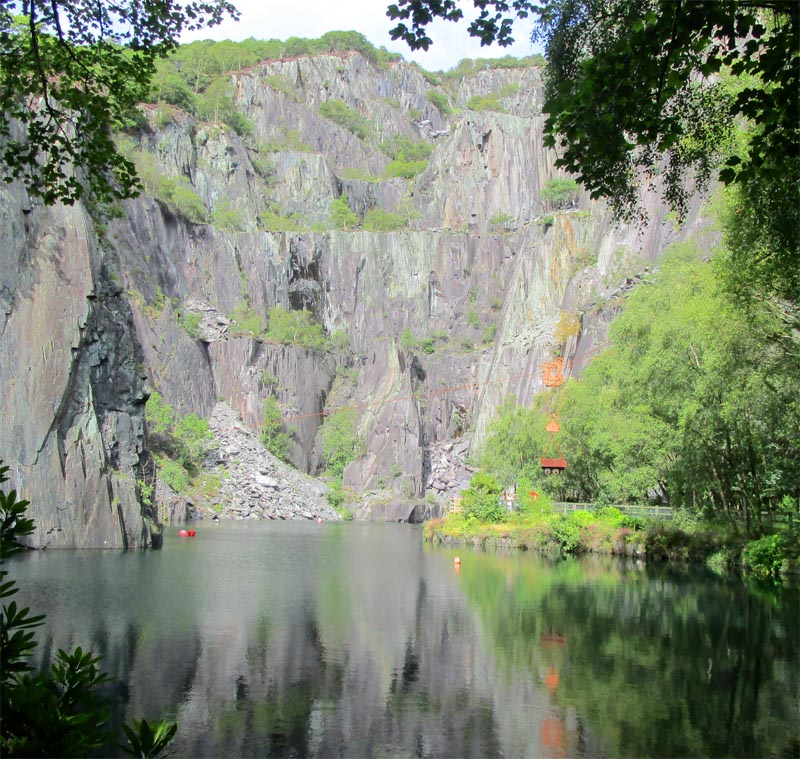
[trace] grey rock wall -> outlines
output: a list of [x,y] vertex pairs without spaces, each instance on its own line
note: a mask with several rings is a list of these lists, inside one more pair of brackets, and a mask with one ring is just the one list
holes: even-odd
[[[431,484],[432,448],[456,437],[475,454],[500,403],[511,393],[526,404],[541,390],[540,365],[562,347],[575,374],[602,344],[619,296],[655,266],[664,248],[684,233],[674,228],[654,192],[642,198],[651,220],[644,229],[613,226],[605,208],[579,192],[573,207],[555,212],[541,200],[541,189],[556,175],[554,152],[542,147],[541,76],[537,69],[490,70],[434,88],[416,68],[400,62],[379,69],[356,53],[270,62],[230,77],[239,106],[254,127],[244,139],[222,124],[200,124],[178,111],[165,121],[148,108],[152,128],[135,139],[162,177],[183,182],[204,209],[206,223],[191,222],[176,206],[145,195],[123,205],[123,217],[108,222],[101,246],[85,208],[34,209],[19,188],[2,189],[0,225],[0,376],[6,420],[0,453],[11,465],[15,484],[37,504],[37,545],[147,545],[150,518],[137,499],[136,482],[148,461],[141,409],[151,386],[180,412],[208,416],[222,400],[256,433],[266,397],[274,395],[295,435],[291,461],[313,475],[321,470],[319,428],[341,400],[332,388],[344,375],[353,379],[347,402],[358,410],[358,430],[367,453],[345,471],[345,484],[357,493],[384,487],[392,498],[414,504]],[[281,345],[241,333],[242,313],[265,317],[273,305],[309,309],[327,333],[345,335],[336,353]],[[379,147],[392,134],[430,142],[434,149],[425,171],[414,179],[380,179],[389,159]],[[372,208],[406,215],[408,227],[391,233],[330,229],[329,204],[344,191],[361,220]],[[320,114],[320,103],[338,99],[368,119],[370,134],[363,140]],[[552,334],[563,310],[581,319],[581,336],[557,347]],[[260,215],[266,210],[300,220],[298,231],[266,231]],[[467,110],[470,97],[500,92],[503,112]],[[446,117],[428,101],[431,89],[446,93],[455,111]],[[198,334],[186,327],[187,313],[202,317]],[[695,206],[689,226],[703,223]]]

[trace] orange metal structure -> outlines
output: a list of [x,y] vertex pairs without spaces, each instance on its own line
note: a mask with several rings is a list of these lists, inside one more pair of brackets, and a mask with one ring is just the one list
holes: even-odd
[[[551,407],[548,411],[551,420],[547,423],[546,429],[550,434],[550,439],[544,452],[544,456],[540,459],[540,466],[545,474],[558,474],[567,468],[567,463],[562,454],[555,437],[560,430],[560,426],[557,415],[557,411]],[[552,388],[554,393],[556,389],[563,385],[565,381],[563,372],[564,362],[563,357],[558,357],[551,362],[544,363],[542,370],[542,380],[546,388]],[[550,455],[553,448],[558,453],[557,458]]]

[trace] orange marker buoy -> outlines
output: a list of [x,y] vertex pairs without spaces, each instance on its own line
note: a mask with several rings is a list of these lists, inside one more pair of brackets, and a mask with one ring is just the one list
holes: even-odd
[[188,536],[188,532],[187,531],[182,529],[178,532],[178,536],[181,537],[186,537]]
[[461,560],[459,556],[455,557],[454,562],[455,565],[460,566],[461,562]]

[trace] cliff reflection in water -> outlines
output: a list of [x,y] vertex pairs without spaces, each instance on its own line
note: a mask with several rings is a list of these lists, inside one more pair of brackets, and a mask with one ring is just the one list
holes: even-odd
[[168,539],[164,551],[149,554],[71,552],[35,554],[13,564],[27,603],[49,615],[45,648],[50,656],[57,647],[87,645],[104,656],[104,667],[119,681],[120,719],[168,714],[180,722],[176,745],[179,756],[613,756],[797,755],[798,684],[797,598],[753,595],[740,586],[702,577],[626,569],[611,562],[552,562],[525,555],[505,557],[462,551],[462,571],[455,573],[452,553],[423,548],[418,530],[400,525],[241,524],[203,527],[195,540]]

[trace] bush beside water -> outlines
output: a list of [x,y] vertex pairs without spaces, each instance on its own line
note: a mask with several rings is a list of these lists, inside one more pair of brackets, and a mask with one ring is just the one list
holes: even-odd
[[500,541],[520,549],[567,554],[593,553],[634,556],[656,561],[677,561],[705,565],[716,573],[741,570],[758,579],[776,579],[798,573],[800,547],[797,522],[792,518],[774,533],[748,540],[731,527],[704,521],[679,511],[671,522],[631,517],[614,507],[606,506],[593,511],[579,510],[563,515],[555,512],[552,500],[546,494],[534,496],[525,484],[518,488],[518,502],[515,510],[508,509],[501,500],[502,488],[489,474],[477,473],[464,493],[460,508],[444,517],[426,522],[424,529],[424,539],[434,542],[462,542],[485,546]]

